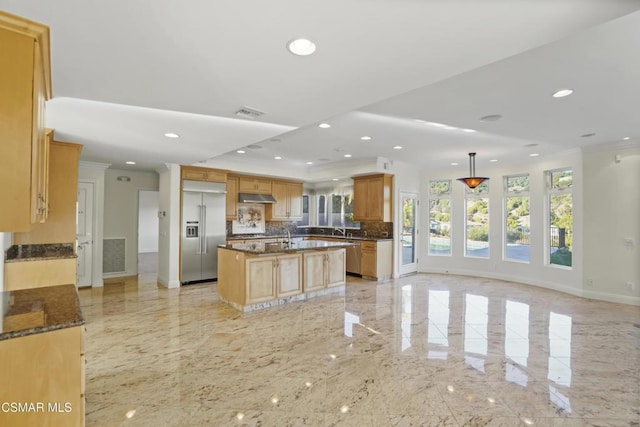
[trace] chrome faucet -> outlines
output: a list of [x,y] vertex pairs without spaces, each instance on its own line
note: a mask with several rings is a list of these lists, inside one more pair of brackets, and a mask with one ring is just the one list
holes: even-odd
[[287,235],[287,239],[286,243],[289,244],[291,243],[291,238],[289,229],[286,229]]
[[346,231],[347,230],[343,227],[344,228],[337,227],[333,229],[334,233],[336,231],[340,233],[344,238]]

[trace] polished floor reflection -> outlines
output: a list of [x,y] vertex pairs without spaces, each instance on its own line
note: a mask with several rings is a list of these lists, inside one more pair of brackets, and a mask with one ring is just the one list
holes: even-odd
[[80,290],[80,298],[86,320],[87,426],[298,426],[639,426],[640,419],[640,308],[588,300],[533,287],[494,280],[445,275],[418,275],[379,284],[350,278],[345,293],[242,315],[218,299],[215,285],[207,284],[169,290],[156,286],[154,274],[145,274],[134,280],[108,284],[103,288]]

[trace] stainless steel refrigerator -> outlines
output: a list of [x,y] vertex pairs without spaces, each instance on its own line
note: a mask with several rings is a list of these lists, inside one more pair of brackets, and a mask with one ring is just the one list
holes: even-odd
[[182,284],[217,279],[217,245],[225,243],[226,235],[226,184],[218,183],[183,180],[182,201],[181,254],[182,257],[181,278]]

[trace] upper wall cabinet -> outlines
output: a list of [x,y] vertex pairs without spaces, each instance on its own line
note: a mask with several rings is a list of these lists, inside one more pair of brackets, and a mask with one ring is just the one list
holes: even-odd
[[386,174],[369,175],[353,177],[354,183],[354,220],[359,221],[375,221],[390,222],[393,220],[392,211],[392,175]]
[[269,220],[295,221],[302,220],[303,186],[301,182],[296,182],[280,181],[274,180],[272,183],[272,194],[278,203],[266,205],[266,219]]
[[228,175],[226,185],[226,220],[237,220],[238,216],[238,210],[237,212],[238,202],[238,185],[239,177],[232,175]]
[[219,182],[226,183],[227,175],[227,171],[223,170],[191,166],[186,166],[182,165],[181,168],[181,178],[184,180],[194,180],[198,181]]
[[42,222],[46,219],[47,203],[47,187],[45,117],[44,104],[52,96],[50,66],[49,37],[48,27],[38,23],[0,11],[0,50],[4,58],[11,58],[0,67],[0,131],[0,183],[0,200],[5,208],[0,210],[0,231],[28,231],[34,223]]
[[76,207],[78,187],[78,164],[82,146],[78,144],[51,141],[48,147],[48,191],[46,212],[47,218],[45,223],[34,224],[28,232],[18,232],[13,234],[13,244],[34,244],[73,243],[76,239]]
[[239,179],[238,193],[263,194],[271,194],[272,190],[272,184],[271,179],[255,176],[240,176]]

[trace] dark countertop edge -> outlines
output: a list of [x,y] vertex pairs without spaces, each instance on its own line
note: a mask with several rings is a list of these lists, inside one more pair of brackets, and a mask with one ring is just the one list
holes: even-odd
[[80,315],[80,319],[70,322],[59,324],[28,329],[4,333],[0,333],[0,341],[15,338],[49,332],[51,331],[68,328],[85,325],[85,321]]
[[[350,237],[322,234],[292,234],[291,238],[317,237],[326,238],[334,238],[348,240],[375,241],[391,241],[394,239],[391,237],[372,237],[354,236]],[[226,238],[227,241],[240,240],[258,240],[262,239],[283,238],[287,238],[287,235],[276,235],[268,236],[264,236],[252,237],[245,237],[235,236]]]
[[73,259],[77,258],[77,254],[72,255],[62,256],[39,257],[23,258],[5,259],[4,263],[24,262],[39,261],[46,260],[69,259]]
[[248,254],[258,256],[269,256],[281,254],[300,252],[311,251],[325,251],[335,249],[339,249],[354,246],[356,244],[347,242],[343,243],[333,242],[331,243],[337,243],[337,245],[328,247],[301,248],[297,247],[293,247],[285,249],[284,248],[280,248],[277,250],[266,252],[267,251],[252,250],[237,248],[227,245],[218,245],[218,249],[224,249],[231,250]]

